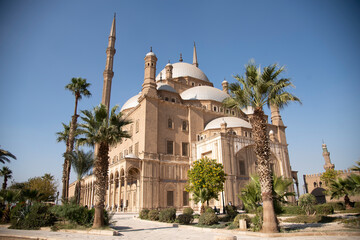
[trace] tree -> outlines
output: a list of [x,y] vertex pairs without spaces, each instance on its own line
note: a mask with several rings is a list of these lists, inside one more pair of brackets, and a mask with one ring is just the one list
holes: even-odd
[[[242,201],[244,205],[245,209],[251,212],[256,212],[257,208],[261,205],[262,200],[261,195],[261,190],[259,178],[258,176],[251,176],[251,181],[242,189],[239,197]],[[279,177],[272,175],[273,187],[273,203],[275,207],[279,210],[281,210],[280,203],[288,203],[287,198],[296,194],[287,190],[293,183],[291,179],[286,179],[281,176]]]
[[360,175],[356,174],[352,174],[348,177],[348,181],[350,192],[351,190],[351,195],[355,195],[360,193]]
[[0,162],[4,164],[6,162],[10,162],[10,159],[8,158],[11,158],[15,160],[16,160],[16,159],[15,155],[14,155],[8,151],[4,150],[5,149],[0,149]]
[[356,165],[353,166],[350,170],[358,172],[360,172],[360,160],[358,161],[356,161]]
[[202,205],[202,210],[204,209],[204,205],[205,201],[209,206],[209,201],[214,198],[218,201],[218,196],[219,192],[223,191],[224,187],[225,177],[226,175],[223,169],[223,165],[216,162],[216,160],[205,157],[200,159],[193,162],[191,167],[188,172],[188,183],[186,187],[186,191],[193,193],[193,199],[196,203],[200,201]]
[[264,68],[262,74],[260,68],[257,68],[254,62],[250,62],[246,67],[245,76],[235,75],[237,82],[229,84],[230,93],[230,97],[224,100],[224,107],[240,109],[250,106],[255,110],[249,120],[251,125],[255,143],[255,153],[257,157],[256,166],[261,187],[263,206],[263,232],[277,232],[278,228],[272,198],[272,187],[270,163],[270,155],[269,138],[267,130],[267,125],[263,108],[266,104],[270,107],[282,108],[292,101],[301,102],[298,98],[286,91],[286,87],[293,86],[289,78],[276,79],[284,71],[284,67],[278,68],[277,63]]
[[5,190],[7,186],[7,182],[9,178],[10,180],[12,177],[12,172],[8,167],[4,166],[0,171],[0,176],[4,177],[4,181],[2,187],[3,190]]
[[79,151],[75,151],[68,153],[64,153],[68,156],[65,157],[69,159],[74,170],[77,174],[77,183],[75,189],[75,195],[76,203],[80,205],[81,189],[81,182],[86,173],[88,173],[91,168],[93,167],[94,161],[93,152],[91,151],[86,152],[86,153],[82,150],[77,150]]
[[329,190],[328,190],[331,197],[331,199],[336,198],[338,199],[339,198],[343,196],[344,196],[344,200],[346,209],[351,209],[349,195],[352,193],[351,184],[349,180],[350,179],[345,179],[339,178],[335,180],[333,180],[331,181],[329,186]]
[[326,186],[329,185],[330,182],[334,180],[336,180],[339,175],[339,172],[333,169],[327,169],[320,177],[321,181],[325,182]]
[[17,201],[21,192],[14,190],[1,190],[0,193],[0,201],[4,203],[5,205],[6,206],[4,212],[3,210],[3,215],[1,221],[2,223],[6,223],[10,221],[10,210],[11,204]]
[[53,176],[49,174],[44,174],[44,176],[31,178],[28,181],[25,185],[25,189],[34,190],[38,191],[38,200],[41,201],[54,201],[57,188],[55,180]]
[[[72,92],[75,97],[75,103],[74,114],[71,121],[70,126],[68,130],[68,136],[66,142],[66,153],[72,152],[74,147],[74,142],[76,133],[77,125],[77,119],[79,115],[77,115],[77,111],[78,101],[82,99],[82,96],[88,97],[92,96],[88,88],[91,84],[86,82],[86,79],[80,78],[72,78],[70,83],[65,86],[65,90],[66,89]],[[63,185],[62,194],[62,198],[66,201],[68,197],[68,193],[70,174],[71,165],[69,159],[64,158],[63,175],[62,181]],[[66,131],[65,124],[63,125]]]
[[85,136],[77,141],[80,144],[86,144],[90,146],[97,146],[95,150],[96,155],[94,165],[94,174],[96,179],[95,184],[95,194],[96,198],[95,205],[95,211],[93,227],[98,228],[104,226],[104,207],[108,174],[109,156],[108,157],[109,150],[109,146],[114,144],[120,141],[124,138],[130,138],[129,133],[122,128],[131,123],[131,121],[122,118],[122,112],[116,113],[118,106],[112,107],[109,119],[107,109],[105,105],[100,104],[99,106],[94,108],[92,112],[87,110],[81,112],[84,116],[80,118],[85,122],[81,124],[81,133]]
[[314,205],[316,204],[316,200],[315,196],[309,193],[307,193],[300,196],[299,201],[299,205],[305,212],[308,215],[312,214],[312,213],[314,210]]

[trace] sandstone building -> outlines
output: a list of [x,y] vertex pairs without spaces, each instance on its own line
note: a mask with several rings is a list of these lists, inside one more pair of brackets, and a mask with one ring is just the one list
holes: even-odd
[[[152,50],[145,55],[144,62],[144,80],[139,92],[123,104],[121,110],[125,117],[133,121],[127,128],[132,137],[124,140],[111,147],[110,152],[109,181],[106,202],[107,208],[114,211],[127,211],[136,212],[144,208],[162,208],[173,206],[180,209],[186,206],[197,208],[189,199],[189,193],[184,190],[187,182],[187,173],[193,161],[205,156],[214,159],[223,164],[227,175],[224,192],[219,195],[219,201],[212,201],[211,205],[221,209],[230,201],[235,205],[240,205],[238,196],[242,187],[248,182],[250,175],[255,174],[255,154],[253,148],[252,130],[249,120],[253,112],[251,108],[240,110],[235,110],[224,108],[221,102],[228,96],[228,82],[224,80],[222,84],[222,89],[215,88],[204,72],[199,67],[196,48],[194,43],[192,64],[184,62],[181,56],[179,62],[166,64],[161,71],[157,72],[158,58]],[[276,175],[288,178],[296,177],[296,172],[292,172],[290,164],[285,129],[278,109],[271,109],[271,123],[267,124],[270,140],[271,154],[271,166]],[[109,41],[107,62],[104,77],[103,104],[109,104],[111,84],[115,35],[115,21],[114,19]],[[94,205],[94,175],[88,175],[83,182],[82,204],[89,206]],[[75,188],[73,183],[70,188]]]

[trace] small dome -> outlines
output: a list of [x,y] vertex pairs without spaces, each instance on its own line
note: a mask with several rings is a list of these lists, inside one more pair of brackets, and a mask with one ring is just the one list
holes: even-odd
[[196,86],[198,87],[193,87],[186,90],[180,94],[183,100],[213,100],[218,102],[222,102],[224,99],[229,97],[230,96],[226,93],[216,88],[208,86]]
[[246,108],[241,109],[245,114],[250,115],[248,114],[253,114],[254,112],[254,111],[253,107],[249,106]]
[[[191,77],[205,81],[209,81],[207,77],[199,68],[194,65],[188,63],[182,62],[178,62],[173,64],[172,63],[173,68],[172,73],[172,77],[174,78],[183,77],[187,77],[187,76]],[[161,72],[163,75],[164,77],[166,74],[166,69],[163,69]],[[160,73],[156,76],[156,80],[160,80]]]
[[221,127],[221,125],[224,121],[227,125],[227,128],[236,128],[240,127],[249,128],[251,129],[252,128],[249,122],[246,121],[242,119],[235,117],[219,117],[221,118],[217,118],[209,122],[204,129],[204,130],[215,129],[220,129]]
[[273,129],[272,131],[271,129],[269,132],[269,135],[273,135],[274,133]]
[[135,155],[131,153],[127,155],[123,158],[134,158],[138,159],[139,158]]
[[156,56],[153,52],[149,52],[145,55],[148,56]]
[[122,111],[128,109],[133,108],[137,106],[139,104],[138,99],[141,95],[141,93],[138,94],[132,97],[128,100],[125,103],[122,107],[120,111]]
[[177,93],[174,88],[167,84],[163,83],[157,83],[157,90],[162,90],[172,92]]

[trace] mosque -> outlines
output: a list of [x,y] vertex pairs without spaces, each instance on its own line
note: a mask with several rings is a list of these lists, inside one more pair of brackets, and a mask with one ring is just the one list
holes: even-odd
[[[254,113],[251,108],[236,110],[224,108],[222,102],[228,96],[228,81],[222,81],[222,89],[215,88],[204,72],[200,68],[194,43],[192,63],[184,62],[180,56],[179,62],[166,64],[157,75],[157,56],[152,50],[145,55],[144,62],[144,78],[141,91],[137,93],[123,104],[121,110],[124,117],[133,121],[126,129],[131,135],[130,139],[125,139],[110,148],[109,157],[109,169],[107,194],[105,206],[112,211],[120,211],[137,212],[144,208],[152,209],[157,208],[175,207],[179,210],[189,206],[197,209],[198,205],[193,203],[185,189],[187,182],[187,173],[193,161],[206,156],[223,164],[227,176],[223,192],[219,194],[218,200],[211,200],[210,205],[222,209],[227,203],[231,202],[235,205],[241,204],[238,196],[242,187],[247,184],[251,175],[255,174],[255,163],[254,142],[249,118]],[[273,108],[271,112],[271,123],[267,123],[271,150],[271,168],[276,175],[295,180],[297,186],[297,172],[291,169],[285,131],[286,127],[283,123],[278,109]],[[113,75],[113,59],[115,52],[115,17],[110,31],[106,65],[104,73],[104,83],[102,103],[109,107],[110,103],[111,83]],[[83,205],[94,206],[94,175],[89,175],[83,179],[81,201]],[[74,194],[75,183],[71,183],[69,191],[69,197]]]

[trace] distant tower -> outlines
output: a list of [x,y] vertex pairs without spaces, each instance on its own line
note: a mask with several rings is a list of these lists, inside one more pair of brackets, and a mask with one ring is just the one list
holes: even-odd
[[228,88],[228,83],[225,78],[224,81],[222,83],[222,91],[228,94],[229,93]]
[[279,107],[275,106],[271,105],[273,106],[270,106],[271,112],[271,120],[273,125],[280,126],[284,126],[284,124],[281,117],[279,110]]
[[102,97],[102,101],[101,103],[105,105],[107,109],[108,113],[109,111],[111,90],[111,87],[112,79],[114,75],[113,68],[113,64],[115,52],[116,52],[115,47],[116,32],[115,27],[115,19],[116,15],[114,13],[114,17],[113,20],[109,37],[108,46],[106,50],[106,52],[107,56],[105,69],[103,73],[104,80]]
[[166,66],[165,65],[166,73],[166,78],[167,80],[172,78],[172,73],[173,67],[171,63],[170,64],[170,60]]
[[197,56],[195,41],[194,42],[193,57],[193,66],[194,64],[197,68],[199,64],[198,65]]
[[155,98],[157,97],[156,80],[155,82],[156,67],[157,59],[156,55],[152,52],[152,48],[151,48],[149,53],[147,53],[144,59],[145,63],[144,77],[144,81],[142,87],[142,96],[147,96]]
[[322,156],[323,155],[325,162],[324,169],[326,170],[330,169],[334,169],[334,164],[331,163],[330,156],[330,152],[328,152],[327,146],[324,142],[322,145],[323,152]]

